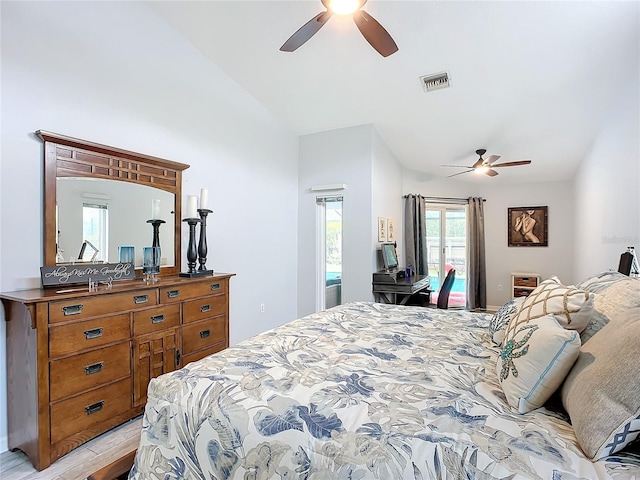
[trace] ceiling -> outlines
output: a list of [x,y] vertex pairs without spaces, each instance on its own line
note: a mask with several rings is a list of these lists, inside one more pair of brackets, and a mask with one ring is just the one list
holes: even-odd
[[[411,1],[369,0],[363,8],[389,31],[400,51],[384,59],[363,38],[351,18],[334,15],[320,31],[295,52],[287,53],[278,50],[294,31],[324,9],[320,0],[276,1],[234,1],[164,1],[143,3],[172,26],[298,135],[371,123],[400,163],[424,179],[443,178],[459,171],[441,164],[470,165],[476,160],[475,149],[486,148],[487,155],[501,155],[500,163],[531,158],[532,165],[500,169],[498,177],[458,175],[451,181],[514,182],[571,179],[619,97],[640,86],[632,82],[640,69],[640,2],[632,1],[495,1]],[[451,87],[426,93],[418,77],[445,71],[449,72]]]

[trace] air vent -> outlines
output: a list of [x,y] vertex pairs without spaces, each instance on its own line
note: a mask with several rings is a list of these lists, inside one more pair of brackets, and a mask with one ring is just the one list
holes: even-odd
[[444,72],[433,75],[424,76],[420,77],[425,92],[429,92],[431,91],[449,87],[450,85],[450,80],[448,72]]

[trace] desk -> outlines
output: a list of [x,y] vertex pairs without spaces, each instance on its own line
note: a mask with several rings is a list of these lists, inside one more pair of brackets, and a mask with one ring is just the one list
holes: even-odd
[[411,296],[420,292],[430,293],[430,282],[428,276],[420,275],[412,275],[411,277],[399,278],[393,283],[387,282],[378,282],[374,280],[372,283],[374,297],[382,303],[404,305],[408,302]]

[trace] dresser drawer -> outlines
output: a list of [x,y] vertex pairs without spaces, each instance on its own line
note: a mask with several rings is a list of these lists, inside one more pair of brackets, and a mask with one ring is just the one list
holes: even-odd
[[538,281],[537,277],[514,277],[514,286],[518,287],[536,287],[538,283]]
[[131,379],[127,378],[113,384],[72,398],[52,405],[51,410],[51,444],[55,443],[65,438],[82,431],[94,425],[110,419],[129,410],[132,404]]
[[67,358],[50,362],[50,398],[52,402],[74,395],[117,379],[130,376],[131,366],[131,354],[130,343],[127,342]]
[[180,304],[173,304],[141,311],[133,313],[134,335],[136,336],[159,331],[172,327],[177,327],[180,323]]
[[183,323],[188,323],[201,320],[202,319],[226,314],[227,310],[227,295],[216,295],[185,302],[183,306]]
[[53,326],[49,328],[49,353],[50,357],[57,357],[124,340],[130,338],[130,320],[128,312],[119,315],[58,326]]
[[227,345],[223,344],[217,344],[213,346],[202,350],[200,350],[194,353],[183,356],[182,361],[182,365],[183,367],[190,363],[201,359],[207,356],[211,355],[227,348]]
[[171,303],[206,296],[217,293],[226,295],[228,288],[228,279],[220,279],[212,278],[207,281],[201,281],[190,283],[186,283],[169,287],[160,287],[160,303]]
[[115,294],[105,294],[94,297],[84,297],[61,301],[53,301],[49,303],[49,323],[75,320],[119,312],[128,311],[132,309],[155,305],[158,303],[155,289],[141,291]]
[[226,324],[227,326],[226,316],[222,316],[190,324],[182,327],[183,347],[183,355],[186,356],[194,352],[209,346],[221,343],[226,345]]

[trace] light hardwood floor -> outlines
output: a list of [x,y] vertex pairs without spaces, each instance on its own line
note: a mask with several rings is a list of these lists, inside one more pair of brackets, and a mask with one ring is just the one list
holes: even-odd
[[59,459],[46,469],[40,472],[34,469],[27,457],[21,451],[0,453],[0,479],[5,480],[86,480],[87,476],[107,465],[129,452],[137,448],[139,441],[142,422],[142,415],[86,443]]

